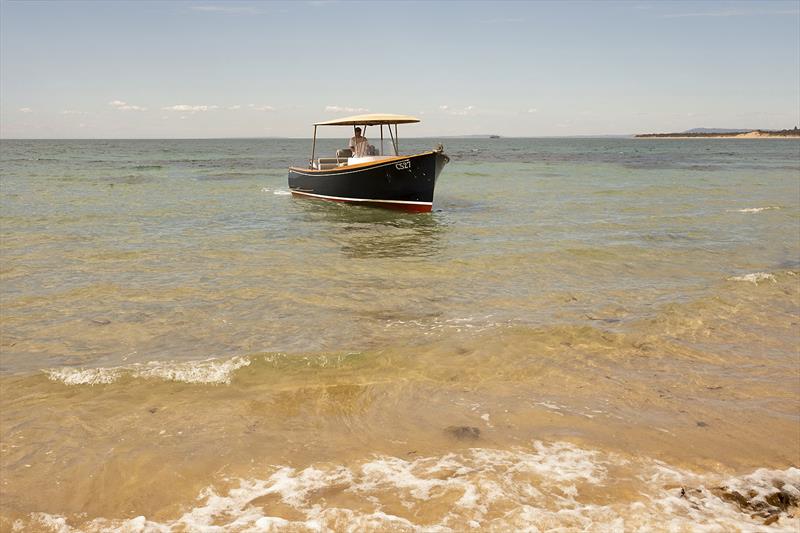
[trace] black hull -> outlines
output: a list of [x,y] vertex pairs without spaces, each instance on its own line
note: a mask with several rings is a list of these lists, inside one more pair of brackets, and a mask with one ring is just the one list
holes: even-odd
[[292,195],[417,212],[427,212],[431,210],[436,182],[441,170],[450,159],[439,150],[415,155],[327,170],[302,169],[293,167],[289,169],[288,182]]

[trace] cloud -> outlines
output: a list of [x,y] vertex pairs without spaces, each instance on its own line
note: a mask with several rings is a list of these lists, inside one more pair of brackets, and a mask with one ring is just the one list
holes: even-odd
[[129,104],[123,101],[118,100],[114,100],[107,104],[118,110],[125,111],[146,111],[147,108]]
[[59,114],[66,115],[78,115],[85,114],[85,112],[76,110],[71,110],[67,109],[69,110],[62,110]]
[[261,105],[249,104],[248,107],[249,108],[256,111],[274,111],[274,107],[267,105]]
[[499,18],[485,19],[480,22],[487,24],[499,24],[520,23],[525,22],[525,18],[518,18]]
[[717,18],[726,17],[752,16],[763,15],[800,15],[800,10],[749,10],[730,9],[726,10],[699,12],[693,12],[666,14],[662,15],[661,18],[679,18],[702,17],[713,17]]
[[32,113],[33,111],[31,108],[27,107],[22,107],[24,108],[19,108],[18,111],[22,113]]
[[211,111],[219,108],[215,105],[195,105],[179,104],[177,105],[162,107],[161,109],[166,111],[187,112],[191,113]]
[[335,113],[344,112],[359,113],[368,112],[370,109],[362,108],[358,108],[343,106],[333,105],[329,105],[325,107],[325,112],[331,112]]
[[241,109],[242,106],[237,104],[238,105],[233,105],[228,107],[227,109],[230,110],[237,110]]
[[537,113],[538,111],[538,109],[536,108],[529,108],[527,111],[527,113]]
[[264,13],[255,7],[247,6],[217,5],[196,5],[189,8],[196,11],[211,13],[238,14],[262,14]]
[[472,105],[467,106],[463,108],[452,108],[448,105],[440,105],[439,108],[440,110],[445,112],[448,114],[456,116],[463,116],[472,114],[476,111],[476,107]]

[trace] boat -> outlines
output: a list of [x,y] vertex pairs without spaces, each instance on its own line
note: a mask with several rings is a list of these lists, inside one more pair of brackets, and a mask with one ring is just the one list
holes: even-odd
[[[307,168],[289,167],[288,184],[293,196],[414,212],[431,212],[435,186],[440,173],[449,160],[441,144],[431,151],[413,154],[401,155],[397,130],[397,125],[421,122],[413,116],[389,114],[364,114],[315,123],[310,157]],[[324,126],[350,126],[363,128],[365,138],[368,126],[380,126],[380,150],[371,145],[358,146],[359,154],[353,154],[351,149],[339,149],[334,156],[317,157],[316,150],[317,129]],[[388,140],[384,136],[384,127],[388,130]]]

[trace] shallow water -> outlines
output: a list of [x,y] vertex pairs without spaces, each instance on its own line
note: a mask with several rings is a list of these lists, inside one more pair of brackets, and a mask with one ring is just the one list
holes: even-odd
[[[796,530],[800,523],[796,506],[774,506],[776,491],[800,497],[800,144],[793,140],[453,139],[444,142],[452,160],[439,179],[433,214],[408,214],[291,198],[286,187],[286,167],[305,158],[309,143],[298,140],[109,141],[3,141],[0,145],[1,336],[0,393],[0,529],[104,530],[320,530],[613,529]],[[401,147],[413,151],[430,148],[435,140],[406,140]],[[338,143],[326,139],[320,148],[332,152]]]

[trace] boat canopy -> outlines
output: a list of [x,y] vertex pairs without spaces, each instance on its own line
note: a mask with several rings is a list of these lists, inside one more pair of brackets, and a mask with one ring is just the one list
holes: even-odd
[[314,126],[347,126],[364,125],[366,126],[417,123],[421,121],[417,118],[412,116],[392,114],[363,114],[315,123]]

